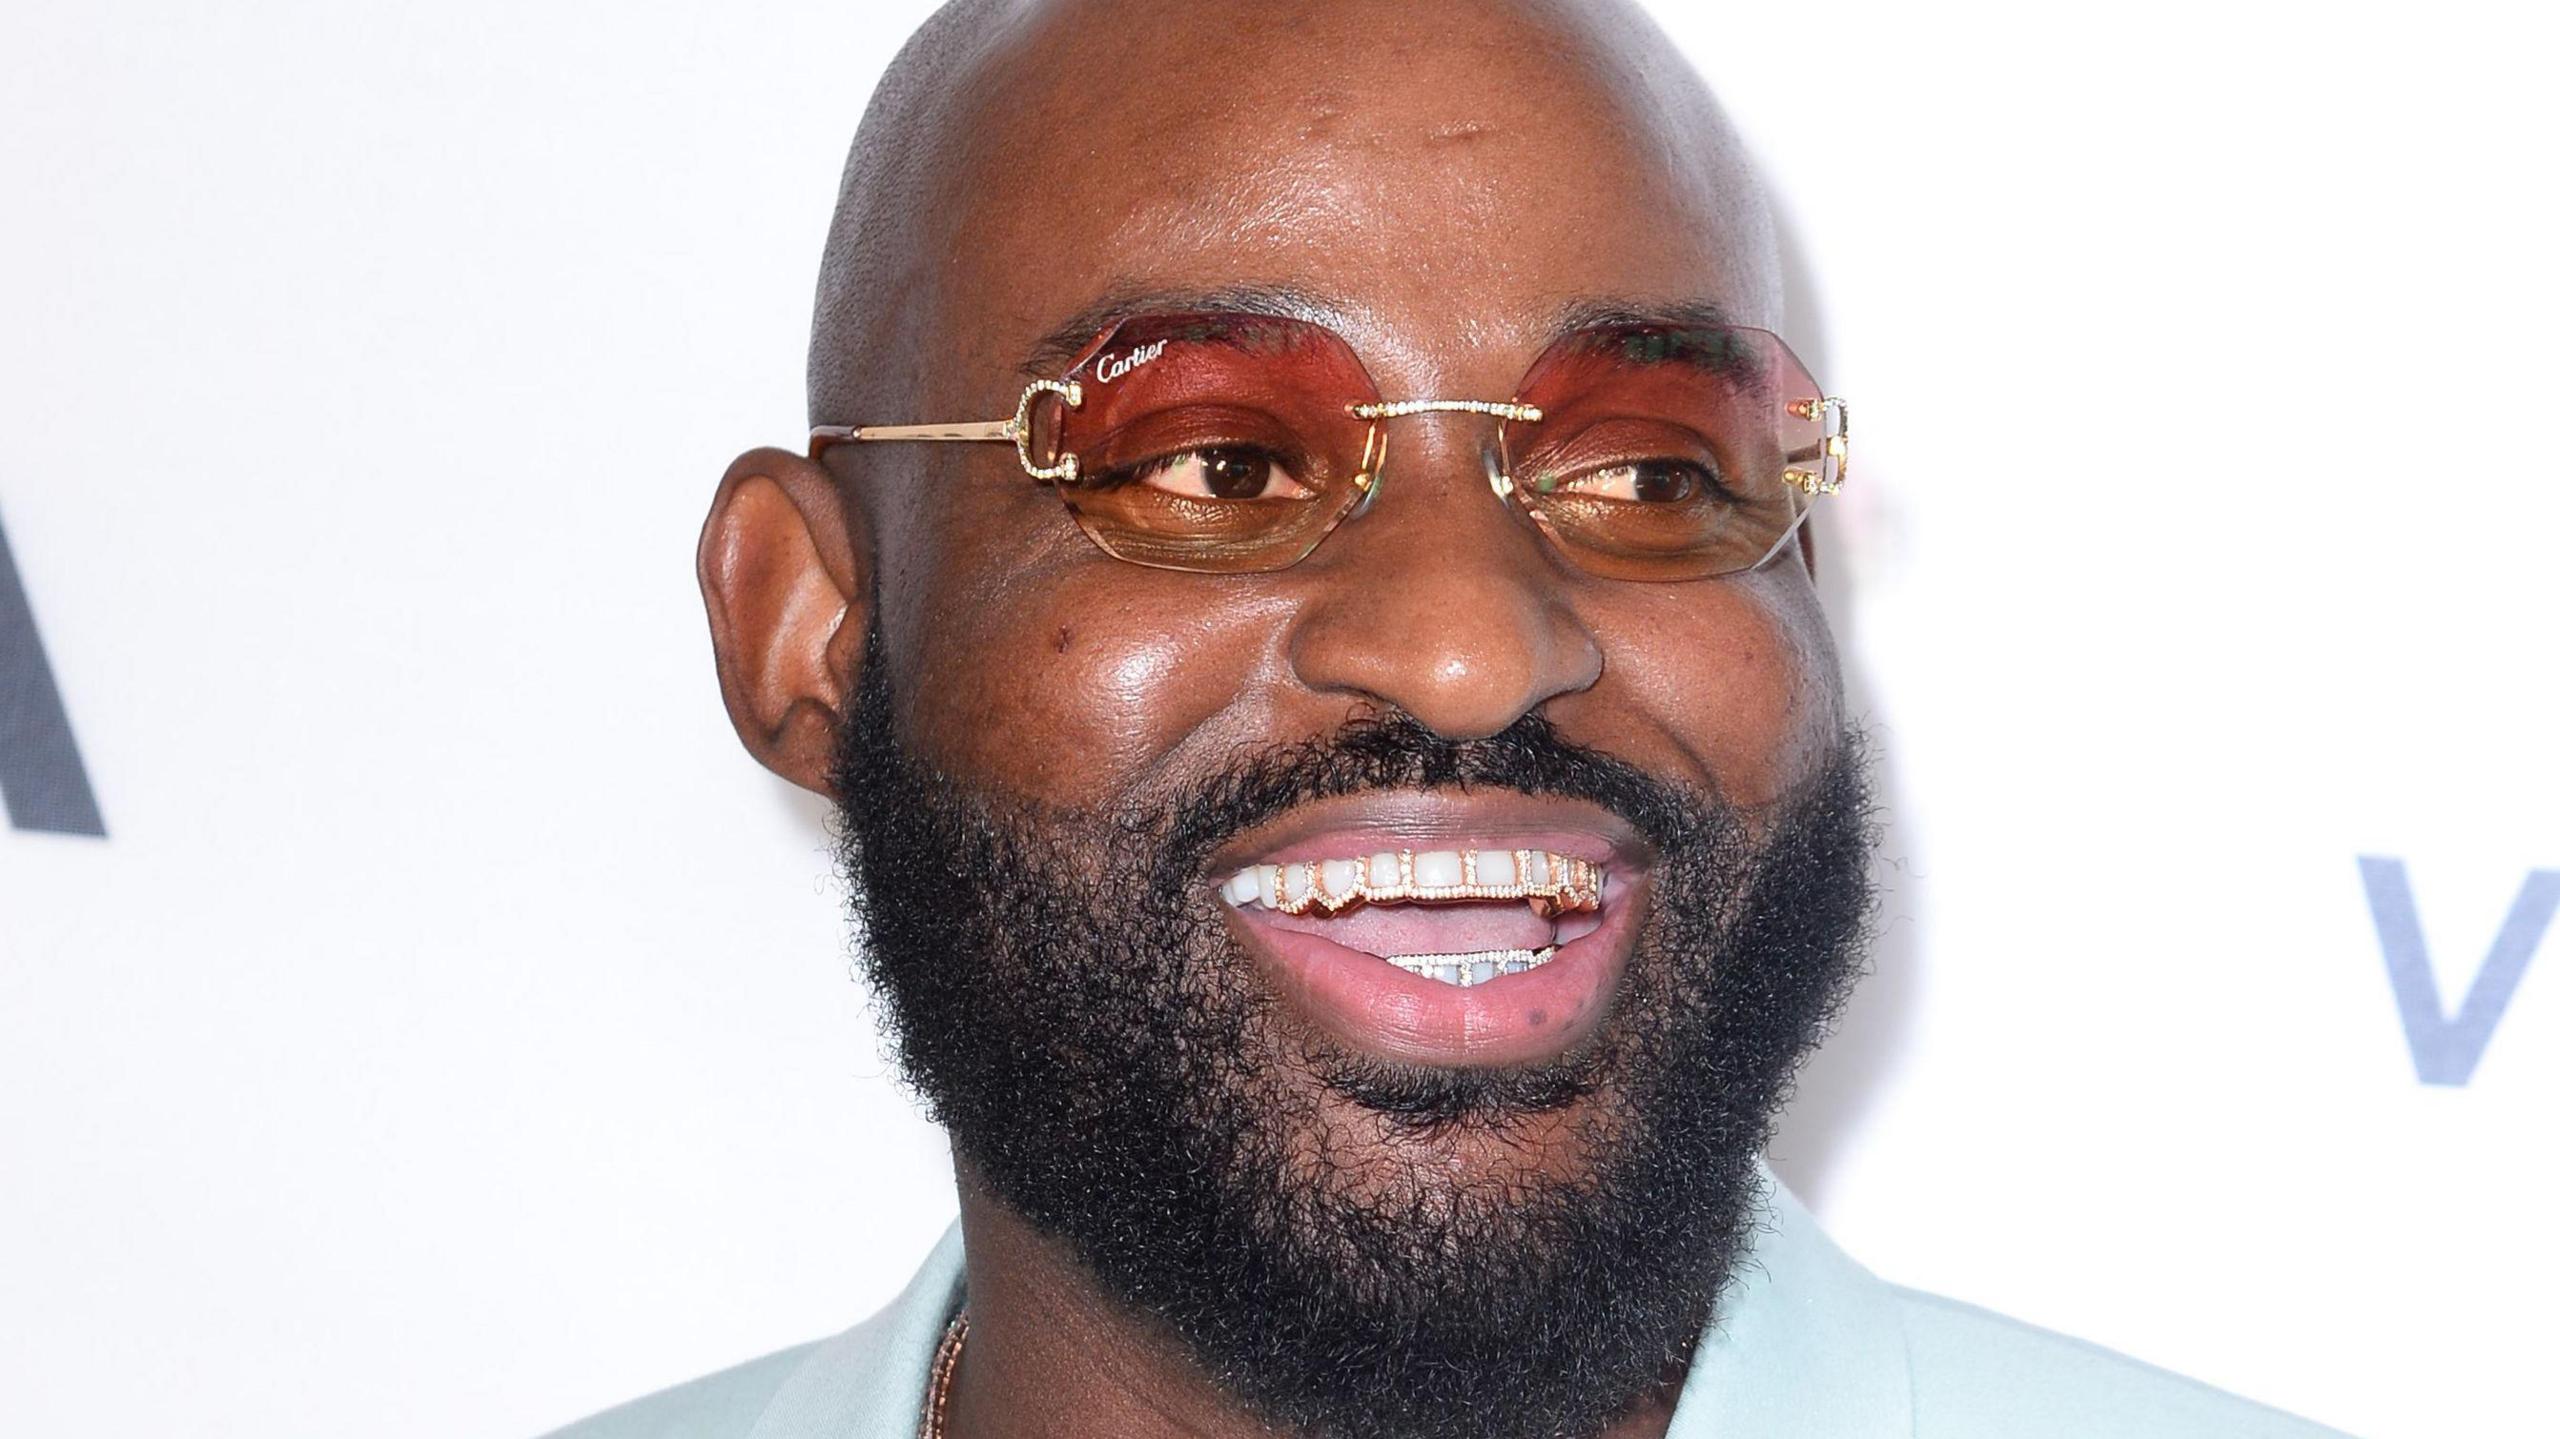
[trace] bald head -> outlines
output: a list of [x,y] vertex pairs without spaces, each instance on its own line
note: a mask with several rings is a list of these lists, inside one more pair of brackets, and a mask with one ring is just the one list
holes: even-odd
[[914,293],[927,223],[953,181],[946,164],[970,118],[959,90],[974,85],[1020,9],[1019,0],[949,0],[920,26],[886,68],[868,104],[848,155],[821,266],[808,367],[808,397],[813,421],[826,418],[859,393],[877,399],[880,386],[858,387],[854,357],[880,349],[883,338],[914,332],[920,318]]
[[[807,374],[812,420],[842,423],[918,413],[928,404],[924,357],[955,354],[950,338],[989,323],[1055,323],[1063,314],[1023,313],[1062,276],[1097,300],[1183,246],[1214,242],[1232,281],[1307,284],[1311,270],[1340,271],[1345,230],[1378,228],[1385,199],[1425,189],[1444,203],[1403,209],[1395,261],[1428,292],[1517,271],[1543,246],[1612,246],[1667,225],[1686,228],[1712,263],[1661,278],[1659,299],[1709,299],[1746,323],[1776,323],[1779,275],[1769,211],[1731,128],[1698,76],[1642,11],[1622,0],[1440,0],[1396,6],[1329,0],[1275,7],[1235,0],[952,0],[917,30],[885,72],[851,146],[822,266]],[[1372,292],[1337,296],[1389,320],[1387,298]],[[1496,316],[1474,315],[1471,329],[1499,329]]]

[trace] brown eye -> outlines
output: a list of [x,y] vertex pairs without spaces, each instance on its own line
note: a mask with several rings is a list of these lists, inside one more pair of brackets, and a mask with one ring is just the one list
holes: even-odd
[[1679,504],[1725,493],[1717,478],[1692,462],[1651,460],[1608,467],[1573,476],[1549,487],[1549,492],[1563,492],[1638,503]]
[[1176,495],[1198,499],[1237,501],[1305,499],[1314,493],[1288,472],[1271,453],[1260,449],[1228,446],[1203,448],[1174,455],[1145,466],[1133,477],[1141,482]]

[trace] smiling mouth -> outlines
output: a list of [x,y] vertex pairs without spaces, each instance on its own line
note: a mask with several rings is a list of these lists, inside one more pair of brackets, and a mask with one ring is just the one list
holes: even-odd
[[1322,937],[1422,978],[1464,988],[1535,970],[1554,958],[1561,947],[1596,929],[1608,882],[1607,868],[1593,861],[1539,848],[1405,850],[1251,865],[1237,871],[1219,887],[1220,898],[1237,909],[1260,911],[1265,922]]

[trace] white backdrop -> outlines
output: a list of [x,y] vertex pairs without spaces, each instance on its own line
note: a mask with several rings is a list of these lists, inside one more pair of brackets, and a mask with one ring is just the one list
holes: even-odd
[[[201,4],[11,0],[0,35],[0,521],[107,836],[0,828],[0,1433],[35,1435],[514,1435],[851,1322],[894,1291],[951,1208],[940,1144],[885,1075],[848,962],[816,808],[750,766],[720,717],[688,565],[700,508],[731,453],[798,436],[807,303],[838,164],[872,79],[923,4]],[[1846,1245],[1886,1276],[2011,1311],[2380,1439],[2552,1433],[2560,937],[2542,942],[2464,1085],[2420,1084],[2357,857],[2403,860],[2445,1009],[2457,1008],[2532,870],[2560,871],[2554,483],[2539,428],[2560,380],[2553,349],[2550,30],[2511,8],[2216,6],[1665,7],[1663,17],[1718,85],[1781,195],[1798,287],[1789,327],[1858,416],[1861,467],[1824,550],[1835,615],[1890,765],[1889,916],[1880,971],[1815,1069],[1775,1156]],[[31,754],[24,645],[7,742]]]

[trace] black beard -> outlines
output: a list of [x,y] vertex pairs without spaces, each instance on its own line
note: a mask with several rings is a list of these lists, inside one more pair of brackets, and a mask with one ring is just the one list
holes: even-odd
[[[1279,1428],[1337,1439],[1582,1439],[1676,1382],[1746,1239],[1758,1192],[1755,1159],[1793,1074],[1855,979],[1866,940],[1871,813],[1859,744],[1844,733],[1824,771],[1757,817],[1561,739],[1536,715],[1489,739],[1450,742],[1398,712],[1356,721],[1330,737],[1255,754],[1165,797],[1095,813],[1060,811],[970,790],[909,756],[894,735],[894,703],[877,642],[834,758],[842,866],[903,1072],[988,1189],[1084,1263],[1106,1292],[1167,1327],[1220,1385]],[[1649,905],[1609,1022],[1574,1051],[1534,1068],[1460,1070],[1376,1061],[1315,1038],[1277,1006],[1220,914],[1206,860],[1233,835],[1313,799],[1385,788],[1503,789],[1592,801],[1628,820],[1655,850]],[[1535,1119],[1586,1160],[1575,1173],[1457,1171],[1432,1162],[1442,1143],[1499,1144]]]

